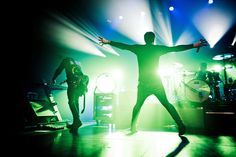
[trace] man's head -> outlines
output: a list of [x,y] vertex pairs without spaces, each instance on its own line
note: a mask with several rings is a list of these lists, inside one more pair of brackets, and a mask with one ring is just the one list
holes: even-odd
[[146,32],[144,35],[144,39],[146,44],[150,44],[154,43],[155,35],[153,32]]

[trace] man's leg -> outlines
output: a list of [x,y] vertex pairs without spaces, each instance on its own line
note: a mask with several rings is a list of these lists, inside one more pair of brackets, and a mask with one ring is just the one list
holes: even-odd
[[168,98],[167,100],[166,94],[164,90],[164,88],[160,89],[158,89],[157,93],[156,91],[154,95],[158,98],[161,103],[167,110],[178,126],[179,131],[179,135],[181,135],[185,134],[186,130],[186,128],[183,122],[173,105],[169,103]]
[[136,103],[133,109],[131,123],[131,132],[135,133],[136,131],[137,133],[137,128],[136,128],[138,116],[139,116],[140,110],[145,100],[148,96],[148,93],[145,92],[141,86],[138,87],[137,98]]
[[79,116],[79,109],[78,98],[74,90],[68,90],[68,102],[73,118],[73,122],[71,126],[69,126],[71,129],[71,131],[77,131],[78,129],[82,124],[82,123]]

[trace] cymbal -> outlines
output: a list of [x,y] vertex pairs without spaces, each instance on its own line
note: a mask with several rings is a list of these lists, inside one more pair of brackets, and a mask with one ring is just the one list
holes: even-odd
[[223,60],[232,58],[234,55],[230,53],[225,53],[227,54],[222,54],[214,56],[212,59],[215,60]]

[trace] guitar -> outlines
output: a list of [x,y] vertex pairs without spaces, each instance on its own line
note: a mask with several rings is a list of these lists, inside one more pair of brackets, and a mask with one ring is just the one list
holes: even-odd
[[83,108],[81,112],[81,114],[84,112],[85,108],[85,95],[88,91],[88,87],[89,79],[88,75],[84,75],[84,74],[79,77],[76,78],[78,79],[73,80],[65,80],[59,84],[62,84],[66,82],[68,83],[68,85],[72,86],[72,88],[76,89],[76,91],[79,96],[83,96],[84,97],[83,102]]
[[89,77],[86,75],[82,75],[78,77],[75,78],[77,79],[69,80],[67,79],[61,82],[60,85],[61,85],[67,82],[69,86],[70,86],[75,89],[79,92],[79,96],[81,96],[87,92],[88,90],[88,86],[87,88],[89,81]]
[[81,96],[85,94],[87,91],[88,93],[88,89],[89,77],[86,75],[82,75],[82,77],[77,85],[75,85],[77,89],[78,87],[79,93],[80,97]]

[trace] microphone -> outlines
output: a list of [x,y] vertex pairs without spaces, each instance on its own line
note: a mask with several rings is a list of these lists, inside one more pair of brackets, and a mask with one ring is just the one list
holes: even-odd
[[[200,40],[202,44],[202,46],[205,46],[206,44],[206,40],[204,39],[200,39]],[[196,53],[198,53],[200,49],[201,46],[197,47]]]
[[200,46],[199,46],[196,51],[196,53],[198,53],[200,49]]

